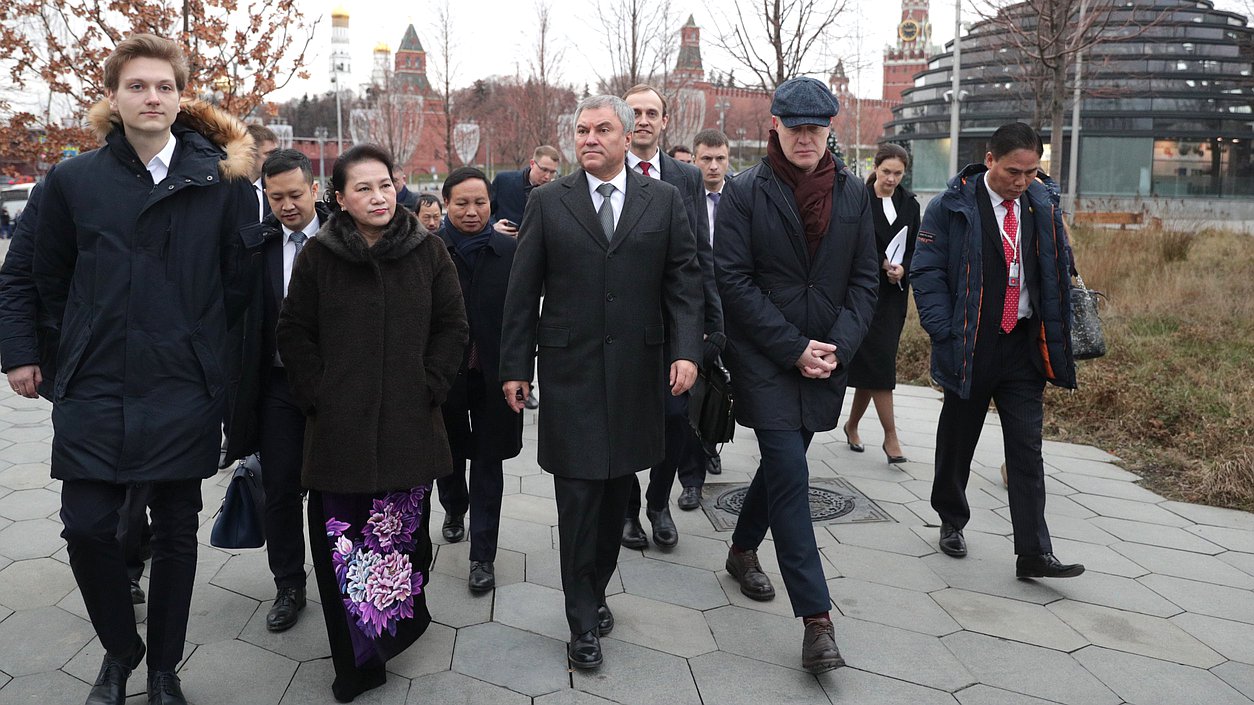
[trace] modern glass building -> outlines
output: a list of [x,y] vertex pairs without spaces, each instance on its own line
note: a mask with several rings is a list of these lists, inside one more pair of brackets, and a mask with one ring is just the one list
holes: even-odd
[[[1107,33],[1124,41],[1103,41],[1085,53],[1077,194],[1083,199],[1254,199],[1254,31],[1242,15],[1216,9],[1209,0],[1128,0],[1108,10]],[[1048,83],[1035,78],[994,20],[974,24],[962,39],[959,165],[983,160],[989,135],[1000,125],[1017,119],[1033,123],[1037,91],[1048,90]],[[918,75],[886,128],[884,140],[902,143],[913,153],[912,189],[924,193],[941,191],[946,181],[950,144],[951,44]],[[1072,100],[1068,89],[1063,155],[1045,154],[1044,168],[1066,188]],[[1001,10],[1030,24],[1023,3]],[[1050,142],[1049,115],[1040,116],[1042,140]]]

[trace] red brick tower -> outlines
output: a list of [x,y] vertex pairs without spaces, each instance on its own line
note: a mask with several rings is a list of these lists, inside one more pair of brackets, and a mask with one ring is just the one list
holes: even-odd
[[902,100],[903,91],[913,86],[915,74],[925,69],[931,50],[931,39],[932,29],[929,18],[929,0],[902,0],[902,16],[898,26],[896,46],[886,49],[883,64],[883,99],[895,104]]

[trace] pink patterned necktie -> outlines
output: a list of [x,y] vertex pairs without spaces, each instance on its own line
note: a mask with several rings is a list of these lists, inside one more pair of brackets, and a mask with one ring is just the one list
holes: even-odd
[[[1012,278],[1008,277],[1004,300],[1004,305],[1001,323],[1001,330],[1006,333],[1011,332],[1017,323],[1022,280],[1021,275],[1013,278],[1014,284],[1010,284]],[[1019,240],[1016,236],[1018,225],[1015,214],[1014,201],[1005,200],[1001,203],[1006,210],[1004,221],[1004,232],[1007,237],[1002,237],[1003,251],[1006,262],[1008,274],[1016,258],[1015,247],[1011,244]]]

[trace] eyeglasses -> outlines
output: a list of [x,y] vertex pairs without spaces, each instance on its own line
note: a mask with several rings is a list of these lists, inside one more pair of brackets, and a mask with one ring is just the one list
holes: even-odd
[[548,176],[553,177],[558,176],[558,169],[553,168],[553,169],[543,167],[533,162],[533,167],[542,173]]

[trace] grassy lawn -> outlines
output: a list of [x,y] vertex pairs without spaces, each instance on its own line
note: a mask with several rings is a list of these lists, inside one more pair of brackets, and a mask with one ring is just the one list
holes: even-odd
[[[1125,467],[1144,476],[1146,486],[1170,498],[1254,511],[1254,236],[1209,230],[1193,233],[1157,230],[1128,231],[1078,230],[1072,234],[1077,264],[1088,286],[1108,294],[1101,311],[1109,351],[1106,357],[1078,363],[1079,389],[1074,392],[1048,387],[1045,406],[1045,437],[1095,445],[1122,457]],[[912,302],[899,357],[900,380],[927,384],[929,343],[918,324]]]

